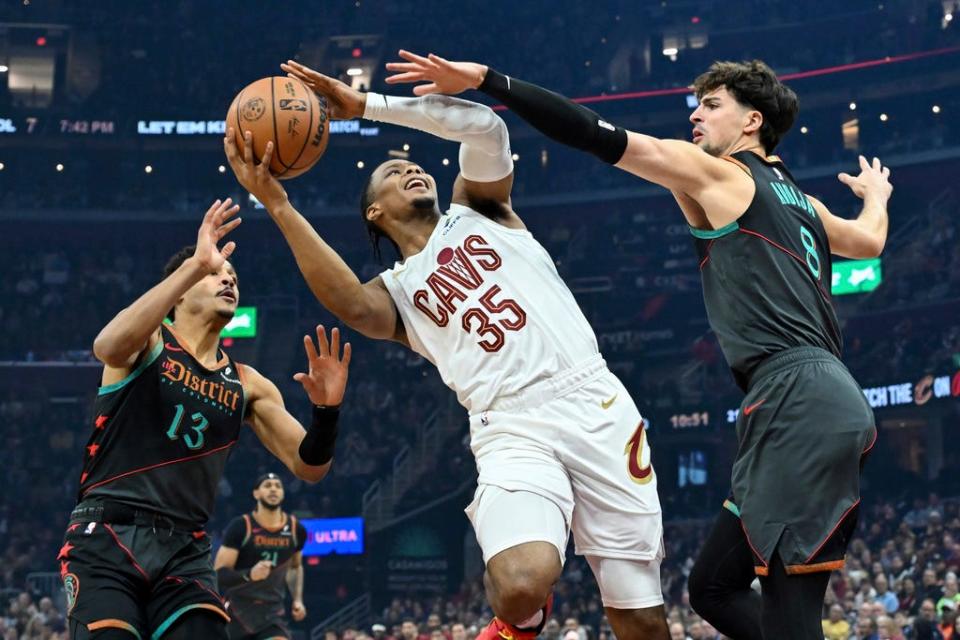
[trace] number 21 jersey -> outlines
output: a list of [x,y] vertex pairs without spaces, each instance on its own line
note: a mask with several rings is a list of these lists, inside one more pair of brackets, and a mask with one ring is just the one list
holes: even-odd
[[382,278],[398,309],[412,349],[436,365],[444,382],[456,392],[460,403],[472,413],[484,410],[495,398],[509,395],[598,356],[597,339],[567,286],[560,277],[549,254],[527,230],[510,229],[465,206],[453,204],[438,223],[421,252],[407,258],[382,274]]

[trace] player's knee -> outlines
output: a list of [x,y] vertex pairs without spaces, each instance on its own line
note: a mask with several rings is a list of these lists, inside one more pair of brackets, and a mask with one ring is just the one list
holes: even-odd
[[505,621],[516,624],[528,618],[544,605],[559,572],[559,561],[554,550],[555,567],[546,562],[535,562],[528,558],[526,562],[491,562],[488,568],[490,582],[494,587],[494,593],[490,594],[492,603],[498,616]]
[[668,640],[669,632],[663,606],[659,606],[641,609],[622,610],[607,608],[607,614],[618,640]]

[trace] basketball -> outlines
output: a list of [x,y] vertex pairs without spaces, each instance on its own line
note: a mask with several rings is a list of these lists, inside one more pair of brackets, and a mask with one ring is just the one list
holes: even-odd
[[329,128],[325,102],[299,80],[287,77],[266,77],[249,84],[239,92],[229,107],[226,119],[226,127],[233,127],[238,148],[242,153],[244,131],[251,131],[253,138],[253,153],[258,162],[262,158],[269,140],[275,142],[270,167],[270,172],[280,180],[296,177],[310,169],[322,156],[328,144]]

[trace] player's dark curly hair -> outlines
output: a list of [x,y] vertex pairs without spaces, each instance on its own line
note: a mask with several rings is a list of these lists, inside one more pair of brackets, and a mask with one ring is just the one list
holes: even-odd
[[693,84],[693,89],[698,99],[723,86],[742,104],[758,111],[763,115],[763,121],[760,130],[760,140],[767,153],[771,153],[793,125],[799,110],[799,100],[794,91],[780,82],[773,70],[761,60],[754,60],[747,62],[717,61],[704,73],[697,77]]
[[375,257],[379,263],[383,264],[382,254],[380,248],[380,242],[381,238],[387,238],[399,257],[401,253],[397,244],[372,221],[367,218],[366,213],[374,200],[373,185],[373,173],[371,172],[364,184],[361,192],[360,205],[360,211],[362,220],[367,231],[369,240]]
[[[196,249],[196,245],[188,245],[179,250],[169,258],[163,269],[163,279],[165,279],[175,272],[186,260],[194,255]],[[169,310],[167,316],[171,321],[175,320],[175,307]]]

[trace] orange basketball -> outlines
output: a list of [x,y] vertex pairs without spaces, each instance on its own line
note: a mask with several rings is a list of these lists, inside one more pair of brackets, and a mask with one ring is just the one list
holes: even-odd
[[297,79],[286,77],[267,77],[253,82],[240,91],[230,106],[226,118],[226,126],[234,129],[238,148],[242,153],[244,131],[251,131],[253,136],[253,153],[259,163],[269,141],[275,142],[270,167],[271,173],[280,180],[296,177],[311,168],[323,154],[328,144],[329,128],[325,101]]

